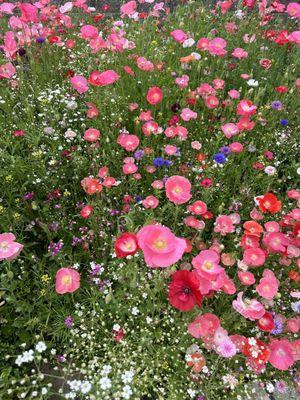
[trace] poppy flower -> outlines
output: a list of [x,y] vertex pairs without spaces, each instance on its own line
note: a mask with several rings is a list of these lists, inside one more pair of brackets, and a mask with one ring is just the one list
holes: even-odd
[[175,272],[172,276],[172,280],[169,286],[169,300],[172,306],[180,310],[185,312],[193,309],[195,305],[201,306],[202,302],[202,296],[199,289],[200,283],[196,273],[193,271],[184,270],[180,270]]
[[281,201],[277,199],[277,198],[274,194],[270,193],[268,193],[263,196],[259,198],[258,197],[258,201],[259,209],[263,212],[268,212],[272,214],[273,214],[281,210],[282,205]]
[[135,234],[133,233],[128,232],[121,234],[116,240],[114,246],[115,252],[117,257],[119,258],[123,258],[129,255],[133,255],[137,252],[139,248],[137,238]]
[[260,330],[267,332],[271,332],[275,328],[275,324],[274,320],[272,316],[269,312],[267,312],[257,321],[257,325]]
[[278,339],[280,340],[275,340],[271,342],[269,348],[270,348],[270,352],[269,361],[272,366],[280,370],[287,370],[293,365],[294,361],[292,349],[292,345],[285,339]]

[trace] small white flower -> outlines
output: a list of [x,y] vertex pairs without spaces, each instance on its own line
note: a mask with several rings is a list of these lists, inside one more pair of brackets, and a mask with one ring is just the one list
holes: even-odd
[[267,383],[266,388],[266,389],[269,393],[273,393],[275,388],[274,389],[274,385],[270,383]]
[[190,398],[194,398],[196,395],[196,391],[192,389],[188,389],[187,392],[190,397]]
[[258,81],[257,81],[253,79],[249,79],[247,82],[248,86],[253,87],[258,87],[259,84]]
[[47,347],[45,343],[41,341],[37,343],[35,347],[35,350],[40,353],[41,353],[47,349]]
[[101,387],[103,390],[107,390],[107,389],[111,388],[112,384],[111,383],[111,379],[107,377],[102,377],[99,381],[99,383]]
[[195,40],[191,38],[189,38],[185,40],[182,45],[184,49],[185,48],[191,47],[195,44]]
[[133,393],[131,388],[129,388],[131,387],[127,385],[123,387],[123,390],[121,394],[122,398],[127,399],[129,399],[130,398],[132,393]]
[[84,394],[88,393],[91,389],[92,387],[91,383],[87,381],[83,381],[81,385],[81,392]]
[[137,307],[133,307],[131,311],[134,316],[135,314],[135,316],[139,314],[139,311]]

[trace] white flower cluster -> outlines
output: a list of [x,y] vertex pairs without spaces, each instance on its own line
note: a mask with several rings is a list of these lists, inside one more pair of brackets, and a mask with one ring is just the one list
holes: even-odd
[[[15,363],[19,366],[20,366],[24,363],[28,363],[33,361],[34,359],[34,350],[32,349],[31,349],[24,351],[22,354],[17,357]],[[36,344],[35,349],[36,352],[41,353],[45,351],[47,347],[45,343],[41,341]]]
[[70,393],[66,393],[65,396],[66,399],[74,399],[77,397],[77,393],[87,394],[92,389],[92,385],[89,381],[85,380],[81,381],[82,380],[72,380],[74,381],[69,381],[67,382],[70,387],[71,391]]

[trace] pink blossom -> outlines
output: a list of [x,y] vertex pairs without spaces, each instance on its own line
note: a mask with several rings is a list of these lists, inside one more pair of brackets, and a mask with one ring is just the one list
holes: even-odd
[[176,85],[181,89],[183,89],[187,87],[189,82],[189,76],[187,75],[182,75],[181,77],[177,77],[175,80]]
[[205,98],[205,104],[209,109],[213,109],[217,107],[218,107],[219,103],[219,101],[217,97],[213,96],[209,96]]
[[207,209],[207,205],[203,201],[197,200],[192,204],[188,206],[188,210],[192,213],[196,215],[202,215],[206,213]]
[[229,147],[231,151],[231,152],[236,153],[241,153],[243,150],[243,145],[241,143],[237,142],[234,142],[230,144]]
[[92,128],[90,128],[86,130],[84,134],[84,139],[89,142],[95,142],[99,139],[100,135],[100,131],[96,129]]
[[181,113],[180,117],[185,121],[189,121],[193,119],[196,119],[198,114],[196,113],[198,112],[195,112],[188,108],[184,108]]
[[224,236],[229,233],[233,233],[235,230],[235,228],[232,220],[229,216],[223,215],[216,217],[215,227],[214,228],[214,232],[220,233],[223,237]]
[[248,53],[244,50],[241,48],[237,48],[233,51],[232,56],[239,59],[247,58],[248,57]]
[[265,253],[262,249],[258,247],[253,247],[255,248],[248,248],[244,251],[243,260],[247,265],[251,266],[256,267],[264,265],[266,258]]
[[12,3],[2,3],[0,6],[0,13],[9,14],[13,14],[13,10],[17,6]]
[[126,151],[133,151],[138,147],[140,142],[138,137],[136,135],[126,134],[120,134],[117,139],[117,143],[121,145]]
[[239,129],[238,126],[233,123],[228,123],[226,124],[221,126],[221,128],[227,139],[229,139],[233,136],[235,136],[239,133]]
[[192,263],[195,269],[197,269],[199,275],[209,280],[215,280],[219,274],[223,273],[224,269],[219,265],[220,259],[219,254],[212,250],[202,250],[197,256],[193,258]]
[[84,77],[79,75],[76,75],[70,79],[70,81],[73,87],[78,93],[82,94],[89,90],[87,78]]
[[282,253],[286,251],[286,247],[288,246],[289,242],[288,238],[282,233],[280,232],[268,232],[263,239],[264,244],[267,248],[269,252],[271,252],[275,253],[280,252]]
[[114,83],[118,80],[120,76],[113,70],[108,70],[101,73],[98,71],[93,71],[90,75],[89,79],[89,83],[95,86],[104,86],[109,85]]
[[214,38],[214,39],[210,41],[208,48],[209,51],[211,55],[221,56],[225,56],[227,54],[227,50],[226,52],[225,48],[227,44],[227,43],[224,39],[220,38]]
[[121,17],[128,16],[134,14],[137,6],[136,1],[132,0],[124,4],[120,7],[121,15]]
[[293,3],[289,3],[286,9],[286,12],[292,17],[296,18],[300,18],[300,4],[295,2],[291,2]]
[[206,38],[200,38],[197,43],[196,45],[198,49],[203,50],[208,50],[210,44],[210,40]]
[[158,206],[159,201],[158,200],[155,196],[150,195],[145,198],[142,203],[145,208],[149,208],[154,209]]
[[147,95],[147,100],[151,105],[155,105],[161,102],[162,101],[163,95],[162,90],[158,87],[152,87],[148,90]]
[[175,41],[181,43],[183,43],[188,37],[182,30],[178,29],[177,30],[173,30],[170,34]]
[[22,14],[21,15],[20,19],[24,22],[32,22],[36,23],[39,22],[38,19],[38,8],[35,6],[29,3],[21,3],[19,6],[20,9]]
[[238,273],[238,277],[242,284],[247,286],[251,285],[255,283],[255,279],[254,275],[250,272],[246,271],[239,271]]
[[266,299],[271,300],[274,298],[278,291],[279,283],[274,274],[271,270],[267,269],[265,269],[263,273],[263,277],[260,279],[259,283],[256,288],[256,292],[257,291],[259,295]]
[[170,156],[175,155],[177,151],[177,147],[172,145],[168,145],[166,146],[165,146],[164,150],[166,154]]
[[124,164],[122,168],[123,172],[127,175],[129,174],[133,174],[138,170],[138,166],[136,164],[132,163],[127,163],[125,164]]
[[287,370],[293,365],[294,361],[292,349],[292,345],[285,339],[280,339],[278,340],[272,340],[269,346],[270,353],[269,360],[270,364],[275,368],[279,369],[280,370]]
[[0,261],[6,259],[10,261],[16,258],[20,253],[23,248],[23,245],[19,244],[20,243],[15,242],[15,236],[11,233],[2,233],[4,234],[0,234]]
[[233,89],[231,90],[229,90],[228,93],[229,97],[231,97],[233,99],[238,99],[240,96],[240,94],[237,90]]
[[214,314],[209,313],[205,313],[197,317],[193,322],[188,325],[188,331],[193,337],[198,339],[202,337],[208,336],[212,336],[220,325],[220,321],[218,317]]
[[16,71],[16,70],[12,63],[9,62],[9,63],[4,64],[0,66],[0,79],[3,78],[10,79],[15,75]]
[[186,248],[186,244],[185,240],[177,237],[172,233],[170,229],[162,225],[146,225],[137,234],[138,243],[143,252],[145,261],[148,266],[152,268],[163,267],[167,267],[176,263],[181,259]]
[[190,216],[185,218],[184,222],[186,225],[187,226],[191,227],[195,229],[201,230],[204,229],[205,225],[204,221],[199,220],[192,216]]
[[249,299],[243,300],[243,292],[239,292],[236,301],[235,299],[232,303],[233,308],[243,316],[243,317],[248,319],[252,321],[259,319],[264,315],[265,311],[265,310],[262,304],[255,299]]
[[98,30],[95,26],[91,25],[85,25],[81,27],[80,32],[82,38],[85,39],[89,39],[96,38],[98,35]]
[[239,115],[246,116],[250,116],[256,113],[257,108],[251,101],[247,100],[241,100],[238,105],[237,108],[237,114]]
[[237,351],[237,349],[235,345],[229,337],[228,336],[225,338],[218,344],[217,349],[217,353],[221,355],[222,357],[227,358],[231,358],[236,355]]
[[177,175],[176,175],[167,179],[166,184],[165,182],[166,194],[167,198],[172,202],[176,204],[183,204],[189,201],[192,197],[190,192],[191,190],[191,184],[187,178]]
[[56,275],[56,279],[55,288],[57,293],[60,294],[71,293],[75,291],[79,288],[80,284],[80,275],[76,270],[69,268],[61,268],[57,271]]

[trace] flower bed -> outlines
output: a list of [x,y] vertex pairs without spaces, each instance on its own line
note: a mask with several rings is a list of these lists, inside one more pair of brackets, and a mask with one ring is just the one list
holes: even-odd
[[237,399],[262,398],[269,395],[296,398],[299,385],[297,366],[300,356],[299,329],[300,236],[299,145],[299,98],[300,78],[297,74],[300,6],[296,3],[238,2],[223,1],[208,9],[199,1],[180,6],[170,15],[163,3],[147,2],[147,11],[134,1],[121,5],[120,16],[112,20],[106,7],[96,11],[83,1],[68,2],[60,6],[43,0],[36,3],[0,3],[1,49],[0,65],[1,191],[0,200],[1,360],[0,399],[134,399],[138,400]]

